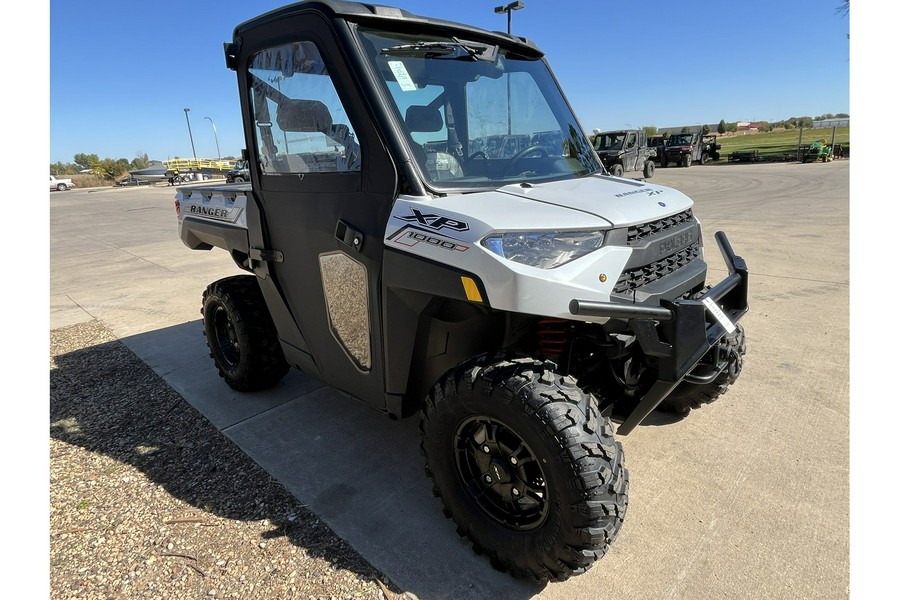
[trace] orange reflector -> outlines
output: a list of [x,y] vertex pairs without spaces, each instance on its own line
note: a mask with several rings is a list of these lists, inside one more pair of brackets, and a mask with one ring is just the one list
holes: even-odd
[[482,303],[483,300],[477,285],[472,278],[465,276],[461,276],[461,280],[468,300],[470,301]]

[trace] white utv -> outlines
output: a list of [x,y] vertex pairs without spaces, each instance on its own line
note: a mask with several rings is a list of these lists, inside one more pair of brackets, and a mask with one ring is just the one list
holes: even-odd
[[684,412],[716,399],[739,376],[746,345],[739,320],[748,310],[748,269],[721,232],[715,238],[731,273],[715,286],[707,284],[701,231],[689,198],[674,189],[610,176],[603,167],[538,48],[528,40],[375,5],[325,0],[288,5],[238,25],[225,49],[227,67],[236,70],[251,183],[179,190],[175,199],[181,240],[192,249],[224,248],[247,274],[214,281],[203,294],[202,312],[208,344],[220,375],[235,390],[250,391],[273,387],[293,366],[395,418],[419,416],[426,471],[459,531],[498,568],[536,581],[561,580],[589,569],[618,535],[628,504],[628,474],[611,419],[625,436],[658,407]]

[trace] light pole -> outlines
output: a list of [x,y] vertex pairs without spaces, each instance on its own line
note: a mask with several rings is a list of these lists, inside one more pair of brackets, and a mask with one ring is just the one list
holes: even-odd
[[219,143],[218,143],[216,127],[214,121],[209,117],[207,116],[203,118],[206,119],[210,121],[213,130],[216,143],[217,151],[217,156],[219,160],[221,160],[221,156],[219,148]]
[[185,115],[188,129],[191,142],[194,160],[198,159],[197,158],[193,140],[188,113],[190,112],[190,108],[184,108]]
[[504,6],[498,6],[494,8],[495,13],[500,14],[507,14],[508,28],[508,34],[511,34],[511,15],[513,10],[519,10],[524,8],[524,2],[520,1],[515,1],[508,4]]
[[[524,8],[524,2],[520,1],[515,1],[503,6],[496,6],[494,9],[495,13],[500,14],[507,14],[507,30],[508,34],[511,34],[511,19],[512,11],[519,10]],[[508,118],[508,135],[511,135],[511,95],[509,74],[505,74],[507,86]]]

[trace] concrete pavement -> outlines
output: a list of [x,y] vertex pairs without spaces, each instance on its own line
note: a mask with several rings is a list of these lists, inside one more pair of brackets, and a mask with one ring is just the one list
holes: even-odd
[[743,377],[722,399],[675,424],[657,420],[621,438],[631,476],[629,513],[610,553],[585,575],[543,587],[525,584],[493,570],[456,535],[454,525],[444,518],[423,471],[415,419],[395,422],[294,370],[275,390],[253,394],[237,394],[219,379],[205,346],[199,314],[201,292],[213,280],[240,272],[222,250],[190,251],[177,238],[172,187],[50,192],[51,328],[98,318],[189,402],[399,586],[422,598],[646,599],[651,598],[847,598],[849,579],[849,161],[828,163],[695,166],[657,170],[652,182],[679,188],[697,201],[695,212],[704,224],[712,280],[726,275],[711,235],[723,229],[751,271],[751,313],[744,319],[749,347]]

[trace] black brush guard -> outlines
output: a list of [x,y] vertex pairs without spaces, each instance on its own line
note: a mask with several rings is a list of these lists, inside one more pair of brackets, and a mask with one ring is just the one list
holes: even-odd
[[571,315],[628,319],[645,354],[658,358],[658,379],[638,404],[617,429],[617,434],[626,435],[639,425],[696,366],[699,362],[727,333],[726,327],[702,304],[705,299],[712,299],[732,323],[737,323],[748,311],[748,273],[745,261],[735,254],[724,232],[714,234],[730,274],[698,299],[662,301],[660,307],[645,307],[625,304],[573,299],[568,306]]

